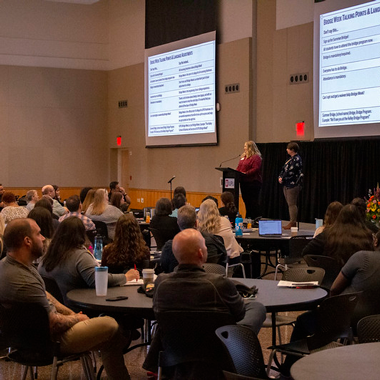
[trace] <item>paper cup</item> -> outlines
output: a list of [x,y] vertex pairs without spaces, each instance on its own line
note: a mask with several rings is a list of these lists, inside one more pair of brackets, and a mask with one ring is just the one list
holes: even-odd
[[107,295],[108,281],[108,267],[104,266],[106,267],[95,267],[95,283],[96,295],[99,296],[105,296]]
[[298,233],[298,227],[291,227],[291,236],[296,236]]
[[154,280],[154,269],[146,268],[145,270],[144,268],[142,272],[143,276],[143,281],[144,285],[145,285],[150,282],[153,282]]

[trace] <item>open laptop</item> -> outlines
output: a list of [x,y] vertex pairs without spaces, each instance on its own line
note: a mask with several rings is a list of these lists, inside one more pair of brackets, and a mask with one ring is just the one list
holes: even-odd
[[259,236],[267,237],[280,236],[282,235],[282,225],[281,220],[259,220]]

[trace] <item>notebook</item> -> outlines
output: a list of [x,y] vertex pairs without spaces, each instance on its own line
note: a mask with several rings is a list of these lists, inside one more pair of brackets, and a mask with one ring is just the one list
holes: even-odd
[[259,235],[262,236],[281,236],[282,232],[282,225],[281,220],[259,220]]

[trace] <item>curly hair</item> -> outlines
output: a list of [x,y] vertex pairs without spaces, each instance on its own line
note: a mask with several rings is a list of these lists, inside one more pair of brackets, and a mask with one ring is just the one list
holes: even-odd
[[242,157],[246,157],[248,158],[252,156],[253,155],[257,155],[261,157],[261,153],[256,144],[254,141],[246,141],[245,143],[247,146],[247,153],[243,153],[242,156]]
[[104,249],[103,256],[106,259],[102,261],[102,265],[119,266],[127,269],[131,268],[135,265],[141,265],[144,260],[149,259],[149,249],[146,245],[139,226],[133,214],[123,214],[118,220],[116,225],[114,241],[106,246]]
[[209,199],[203,202],[200,207],[198,214],[198,228],[200,232],[207,232],[213,234],[220,229],[220,214],[216,204],[213,200]]

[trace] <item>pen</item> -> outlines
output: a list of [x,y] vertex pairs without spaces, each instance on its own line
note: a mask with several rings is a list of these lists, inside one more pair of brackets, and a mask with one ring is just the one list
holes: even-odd
[[[136,264],[134,264],[134,270],[136,270]],[[136,279],[136,283],[138,281],[137,277]]]

